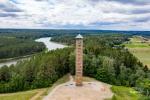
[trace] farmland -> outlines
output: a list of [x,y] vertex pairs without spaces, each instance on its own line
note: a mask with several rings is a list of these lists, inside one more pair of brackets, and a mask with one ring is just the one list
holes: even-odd
[[140,36],[135,36],[131,38],[130,37],[130,41],[124,44],[129,50],[130,52],[134,54],[134,56],[136,56],[143,64],[148,66],[150,69],[150,40],[144,40],[144,38]]

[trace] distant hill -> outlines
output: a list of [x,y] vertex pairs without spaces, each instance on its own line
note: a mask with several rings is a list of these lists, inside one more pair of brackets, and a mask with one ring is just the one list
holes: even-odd
[[26,36],[32,36],[32,38],[36,38],[50,36],[62,35],[67,34],[72,34],[76,35],[80,33],[81,34],[93,34],[91,35],[96,34],[117,34],[121,33],[122,34],[135,35],[150,36],[150,31],[123,31],[119,30],[121,31],[111,30],[84,30],[80,29],[82,30],[66,29],[0,29],[0,35],[16,35],[17,33],[17,37],[19,35],[21,35],[20,38],[23,34],[24,38]]

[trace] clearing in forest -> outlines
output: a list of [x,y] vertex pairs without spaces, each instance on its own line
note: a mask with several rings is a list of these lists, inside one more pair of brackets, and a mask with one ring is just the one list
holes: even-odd
[[150,69],[150,40],[140,36],[135,36],[131,38],[130,37],[130,41],[124,44],[129,50],[134,55],[142,62],[143,62],[143,64],[148,66]]
[[87,82],[83,82],[83,86],[76,86],[74,81],[72,77],[70,77],[70,81],[63,84],[59,85],[52,90],[43,100],[103,100],[107,98],[112,98],[113,94],[110,89],[111,85],[106,84],[101,82],[95,81]]

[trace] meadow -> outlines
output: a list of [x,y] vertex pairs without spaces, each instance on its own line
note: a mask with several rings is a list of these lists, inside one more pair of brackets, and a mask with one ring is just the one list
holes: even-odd
[[131,38],[130,37],[130,41],[124,44],[129,50],[130,52],[134,54],[134,56],[136,56],[143,64],[148,66],[150,69],[150,40],[144,40],[144,38],[140,36],[135,36]]
[[141,94],[137,92],[137,91],[130,87],[118,86],[112,86],[111,89],[114,94],[113,98],[110,100],[148,100],[148,97],[145,97]]
[[12,93],[4,94],[0,94],[0,100],[28,100],[38,93],[38,92],[42,90],[40,89],[35,89],[37,90],[33,90],[22,92]]

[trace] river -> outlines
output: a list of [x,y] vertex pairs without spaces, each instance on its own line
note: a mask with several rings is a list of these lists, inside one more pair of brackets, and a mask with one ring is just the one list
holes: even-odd
[[[34,40],[37,42],[43,42],[48,50],[49,51],[50,50],[54,50],[59,48],[63,48],[67,46],[60,44],[50,41],[51,37],[43,37],[45,38],[41,38]],[[0,67],[4,66],[5,65],[10,66],[12,64],[16,64],[17,62],[18,61],[26,59],[27,58],[22,58],[18,59],[15,59],[4,62],[0,63]]]
[[49,50],[47,51],[51,50],[54,50],[59,48],[63,48],[67,46],[64,46],[64,45],[53,42],[50,41],[51,37],[46,37],[44,38],[37,39],[34,41],[38,42],[42,42],[47,46],[45,47]]

